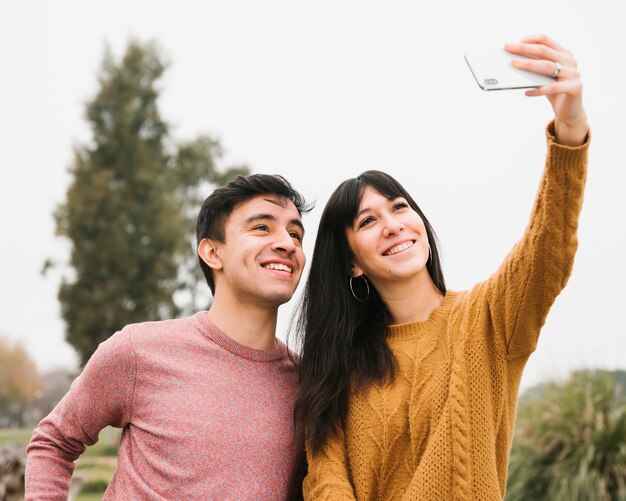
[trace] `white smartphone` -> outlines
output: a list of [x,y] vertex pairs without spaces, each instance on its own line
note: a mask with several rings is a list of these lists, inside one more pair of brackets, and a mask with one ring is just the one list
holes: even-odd
[[465,53],[464,57],[474,77],[480,88],[486,91],[497,90],[522,89],[534,88],[554,83],[555,79],[552,77],[514,68],[511,64],[511,59],[529,59],[521,56],[511,54],[503,49],[487,50],[480,49]]

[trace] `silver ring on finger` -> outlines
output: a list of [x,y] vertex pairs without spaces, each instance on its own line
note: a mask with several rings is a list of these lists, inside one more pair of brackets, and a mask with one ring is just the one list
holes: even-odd
[[550,76],[553,78],[557,78],[561,71],[561,66],[559,62],[555,62],[554,64],[555,64],[553,73]]

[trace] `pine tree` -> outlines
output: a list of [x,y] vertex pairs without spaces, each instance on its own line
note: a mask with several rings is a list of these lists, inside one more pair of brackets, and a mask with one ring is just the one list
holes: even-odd
[[99,79],[99,91],[86,107],[86,116],[93,134],[93,142],[75,148],[74,163],[70,169],[73,179],[63,204],[59,206],[55,215],[58,234],[69,238],[72,246],[70,262],[72,276],[63,279],[59,292],[63,318],[66,323],[66,340],[78,351],[82,364],[86,363],[98,344],[128,323],[175,317],[196,305],[178,305],[174,299],[176,291],[188,290],[195,299],[200,278],[193,244],[194,226],[193,219],[207,190],[207,183],[221,184],[238,174],[248,173],[244,166],[218,172],[215,166],[221,155],[220,144],[205,136],[177,147],[170,136],[168,124],[161,118],[158,107],[159,89],[156,85],[166,69],[156,45],[131,42],[121,62],[117,63],[108,50],[105,54]]

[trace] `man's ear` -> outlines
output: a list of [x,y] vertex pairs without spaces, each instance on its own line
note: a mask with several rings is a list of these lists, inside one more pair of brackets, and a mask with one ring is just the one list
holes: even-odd
[[218,252],[219,242],[210,239],[204,238],[199,243],[197,251],[199,256],[210,268],[214,270],[219,270],[223,268],[223,264]]

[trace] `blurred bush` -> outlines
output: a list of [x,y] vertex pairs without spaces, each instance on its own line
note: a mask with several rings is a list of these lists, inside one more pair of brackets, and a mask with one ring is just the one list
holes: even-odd
[[510,461],[506,501],[544,500],[557,501],[626,501],[626,371],[585,371],[574,372],[565,382],[550,382],[528,390],[520,400],[516,428]]

